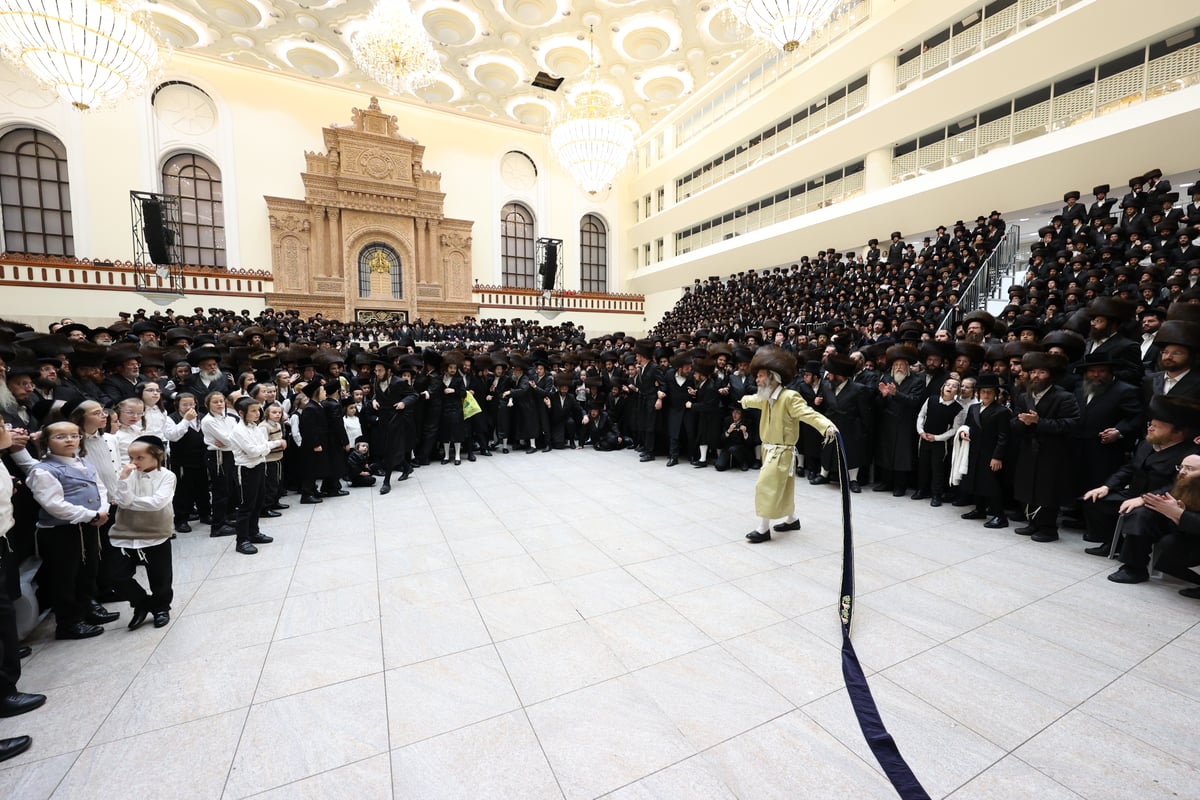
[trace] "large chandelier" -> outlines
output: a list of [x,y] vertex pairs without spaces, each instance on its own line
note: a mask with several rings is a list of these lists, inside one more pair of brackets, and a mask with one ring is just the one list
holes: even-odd
[[382,0],[373,8],[364,25],[351,44],[353,58],[358,67],[376,81],[394,93],[411,92],[432,82],[434,76],[440,69],[441,63],[419,20],[410,7],[408,0]]
[[551,145],[560,161],[580,187],[591,195],[601,192],[611,183],[634,149],[639,130],[632,118],[615,105],[612,98],[598,86],[598,69],[594,62],[594,45],[592,45],[593,63],[588,73],[586,86],[578,92],[572,105],[563,111],[552,125],[549,133]]
[[731,9],[739,22],[747,26],[758,36],[787,52],[792,52],[808,39],[816,29],[827,21],[841,0],[731,0]]
[[130,0],[0,0],[0,51],[6,57],[77,108],[87,110],[109,105],[125,94],[143,89],[169,56],[169,47],[160,44],[157,29],[138,4]]

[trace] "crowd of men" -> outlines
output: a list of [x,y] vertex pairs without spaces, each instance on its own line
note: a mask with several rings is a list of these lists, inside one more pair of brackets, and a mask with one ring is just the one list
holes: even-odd
[[[1121,554],[1114,582],[1145,582],[1153,567],[1193,585],[1181,593],[1200,597],[1200,482],[1200,369],[1200,251],[1192,242],[1200,227],[1200,183],[1193,184],[1186,206],[1156,170],[1132,180],[1119,205],[1107,186],[1096,186],[1089,205],[1073,190],[1030,251],[1027,280],[1009,289],[1011,302],[998,317],[976,309],[951,326],[938,326],[1006,229],[999,213],[938,230],[918,249],[894,231],[885,249],[873,239],[864,254],[824,251],[793,266],[696,283],[646,338],[618,332],[590,338],[581,327],[517,320],[354,324],[269,309],[259,316],[198,307],[191,315],[138,311],[99,328],[65,320],[44,331],[0,319],[0,411],[12,440],[2,459],[16,487],[15,518],[2,553],[7,595],[19,591],[18,566],[30,555],[38,511],[22,481],[41,451],[37,431],[90,399],[109,409],[138,397],[181,424],[176,399],[189,396],[202,418],[213,395],[280,406],[281,433],[289,442],[273,487],[268,477],[263,515],[278,516],[289,487],[307,504],[346,494],[343,482],[389,492],[416,469],[508,454],[571,448],[629,452],[631,460],[720,471],[760,468],[759,411],[770,399],[741,403],[759,390],[750,369],[758,348],[776,344],[775,373],[842,432],[850,492],[865,488],[966,509],[961,517],[1027,535],[1039,543],[1058,540],[1061,527],[1081,529],[1091,555]],[[189,493],[173,507],[177,532],[199,520],[222,536],[229,522],[211,512],[222,474],[197,469],[182,437],[170,443],[172,464]],[[795,468],[815,486],[838,481],[836,443],[803,425],[796,444]],[[3,646],[0,698],[15,690],[15,638]],[[99,585],[91,613],[106,614]]]

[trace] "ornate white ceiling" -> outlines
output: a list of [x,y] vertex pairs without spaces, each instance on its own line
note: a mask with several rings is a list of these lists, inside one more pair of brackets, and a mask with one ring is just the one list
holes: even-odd
[[[603,85],[645,128],[723,70],[748,47],[719,12],[717,0],[537,0],[419,0],[413,4],[444,63],[435,83],[419,91],[418,97],[430,103],[480,115],[500,117],[538,128],[548,123],[589,67],[588,26],[594,24],[596,57]],[[384,94],[388,92],[357,69],[350,55],[350,42],[373,6],[368,0],[150,0],[154,21],[176,49]],[[529,84],[539,70],[566,79],[556,93]]]

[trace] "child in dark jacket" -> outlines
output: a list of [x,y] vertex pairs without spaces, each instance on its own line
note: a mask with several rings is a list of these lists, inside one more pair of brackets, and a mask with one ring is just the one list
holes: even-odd
[[350,483],[351,487],[370,487],[375,485],[377,479],[371,474],[369,458],[369,444],[366,436],[360,436],[355,439],[353,448],[347,453],[346,464],[346,478]]

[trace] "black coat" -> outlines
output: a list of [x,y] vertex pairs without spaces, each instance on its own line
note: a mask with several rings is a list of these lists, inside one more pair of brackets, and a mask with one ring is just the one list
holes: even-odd
[[[1200,402],[1200,370],[1192,368],[1172,389],[1170,395],[1174,397],[1180,397]],[[1165,371],[1158,371],[1145,376],[1142,381],[1141,403],[1143,408],[1147,408],[1153,395],[1164,394],[1165,378]]]
[[[836,425],[842,435],[848,469],[860,467],[866,462],[869,455],[873,429],[875,409],[871,390],[852,380],[846,382],[840,393],[836,393],[831,381],[823,380],[820,385],[823,402],[816,408]],[[805,425],[802,429],[802,438],[809,430],[820,437],[812,427]],[[833,460],[829,459],[825,466],[831,466]],[[832,445],[827,450],[832,457]]]
[[[1072,438],[1080,422],[1080,412],[1073,393],[1052,384],[1034,408],[1031,393],[1023,392],[1014,399],[1014,415],[1009,427],[1017,443],[1017,459],[1014,476],[1014,494],[1017,499],[1033,507],[1052,507],[1070,502],[1075,483],[1071,474],[1075,467],[1072,452]],[[1040,417],[1034,425],[1028,426],[1018,419],[1017,415],[1033,410]]]
[[297,463],[300,480],[306,482],[325,478],[335,474],[332,467],[333,459],[342,462],[343,452],[331,453],[329,446],[329,426],[327,414],[320,404],[310,401],[299,414],[299,426],[301,441]]
[[[722,428],[723,409],[715,380],[710,379],[701,384],[697,384],[696,393],[692,400],[692,409],[696,416],[696,444],[708,446],[714,450],[719,446]],[[802,426],[807,429],[811,426]]]
[[[539,432],[538,415],[534,403],[540,403],[540,396],[526,373],[515,379],[509,392],[511,401],[509,438],[513,440],[535,440]],[[508,402],[502,399],[501,403]]]
[[[916,422],[921,407],[927,396],[927,389],[923,375],[911,374],[897,388],[896,394],[887,398],[880,394],[875,398],[878,426],[878,435],[876,443],[876,463],[883,469],[905,472],[915,470],[917,445]],[[889,372],[880,382],[890,384],[895,382]]]
[[1161,490],[1172,485],[1176,476],[1176,468],[1184,458],[1200,451],[1193,441],[1186,439],[1174,445],[1157,451],[1149,442],[1143,440],[1135,450],[1131,459],[1110,476],[1103,484],[1121,498],[1133,498],[1148,492]]
[[[1085,389],[1081,387],[1074,390],[1075,398],[1081,414],[1080,424],[1074,435],[1074,450],[1077,468],[1072,472],[1076,481],[1073,494],[1078,495],[1098,486],[1124,463],[1140,431],[1142,408],[1136,388],[1118,379],[1088,403]],[[1110,444],[1100,443],[1099,433],[1110,428],[1118,430],[1123,437]]]
[[[414,444],[415,426],[415,409],[418,403],[418,397],[410,383],[392,377],[386,385],[376,383],[372,395],[372,400],[378,407],[375,423],[372,427],[371,446],[371,457],[386,468],[404,464]],[[394,407],[403,402],[404,408],[399,410]]]
[[438,442],[461,443],[465,440],[466,429],[463,411],[463,401],[466,395],[466,380],[460,373],[450,377],[448,383],[443,379],[431,384],[429,391],[431,396],[436,393],[441,397],[439,430]]
[[1003,494],[1002,472],[993,472],[989,466],[992,459],[1005,461],[1012,417],[1011,410],[998,402],[994,402],[985,409],[980,403],[972,404],[968,409],[965,422],[970,437],[967,472],[960,484],[960,489],[970,495],[985,498],[997,497]]

